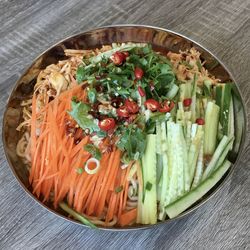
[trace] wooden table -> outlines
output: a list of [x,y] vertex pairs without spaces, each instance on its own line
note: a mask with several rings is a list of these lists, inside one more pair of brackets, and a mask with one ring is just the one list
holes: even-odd
[[[44,50],[65,37],[94,27],[113,24],[131,23],[152,25],[170,29],[181,33],[197,41],[210,50],[222,60],[233,74],[239,85],[245,101],[249,118],[250,112],[250,1],[230,0],[215,1],[183,0],[167,1],[162,0],[146,1],[125,0],[111,1],[64,0],[8,1],[1,0],[0,5],[0,19],[1,23],[0,38],[0,113],[1,119],[8,96],[15,82],[26,67]],[[174,223],[156,227],[149,230],[119,233],[99,231],[95,231],[71,224],[49,213],[37,204],[22,190],[10,171],[4,155],[2,142],[0,142],[0,249],[135,249],[250,249],[250,182],[249,165],[250,159],[249,126],[243,156],[231,178],[217,195],[194,213]]]

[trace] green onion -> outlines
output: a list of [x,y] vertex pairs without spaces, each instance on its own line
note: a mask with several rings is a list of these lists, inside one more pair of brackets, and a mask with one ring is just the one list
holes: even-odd
[[82,174],[83,172],[83,168],[77,168],[76,171],[78,174]]
[[123,186],[120,186],[115,188],[115,192],[118,193],[122,191],[123,190]]
[[147,181],[145,189],[149,191],[152,189],[152,183],[148,182]]
[[58,204],[60,205],[59,206],[66,212],[70,215],[74,217],[75,219],[92,228],[98,229],[97,228],[99,227],[96,227],[93,223],[77,212],[68,206],[66,203],[62,202]]

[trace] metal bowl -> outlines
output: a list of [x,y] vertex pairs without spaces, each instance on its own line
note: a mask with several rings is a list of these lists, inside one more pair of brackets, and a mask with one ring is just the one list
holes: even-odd
[[[186,37],[166,29],[148,26],[134,25],[119,25],[115,26],[103,27],[81,33],[68,38],[56,44],[41,54],[24,73],[16,83],[9,98],[4,115],[2,135],[5,153],[12,172],[27,194],[31,197],[43,207],[54,214],[69,221],[87,227],[78,222],[68,218],[62,210],[54,210],[50,204],[44,204],[32,194],[31,188],[28,181],[28,172],[26,167],[18,157],[15,150],[17,142],[20,137],[20,132],[15,130],[19,123],[21,111],[20,102],[32,93],[36,78],[40,70],[45,68],[49,64],[54,63],[65,58],[63,51],[65,48],[76,49],[88,49],[100,47],[103,45],[110,44],[114,42],[137,42],[150,43],[156,51],[170,51],[179,52],[179,50],[185,50],[194,47],[201,52],[201,58],[206,61],[206,67],[211,73],[224,82],[229,81],[235,82],[231,74],[218,58],[206,49],[197,43]],[[235,129],[242,129],[242,134],[239,146],[234,151],[234,153],[230,153],[229,157],[233,164],[229,170],[219,182],[205,195],[196,203],[176,218],[157,223],[156,225],[165,224],[169,222],[185,216],[195,210],[203,204],[219,190],[229,177],[236,166],[244,145],[246,126],[246,117],[245,110],[241,95],[237,85],[235,83],[234,93],[241,102],[235,115],[237,125]],[[102,229],[116,231],[146,229],[153,225],[134,225],[136,226],[123,228],[104,228]]]

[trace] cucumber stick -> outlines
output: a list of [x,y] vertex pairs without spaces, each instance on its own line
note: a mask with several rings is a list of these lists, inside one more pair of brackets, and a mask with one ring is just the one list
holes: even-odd
[[233,137],[223,136],[223,137],[215,151],[213,155],[211,160],[206,168],[203,175],[202,180],[205,180],[225,159],[229,151],[232,147],[233,143]]
[[140,216],[138,223],[145,224],[155,224],[157,221],[157,201],[156,178],[156,163],[157,165],[156,158],[156,135],[152,134],[147,134],[147,142],[146,149],[142,157],[142,166],[143,188],[143,195],[140,195],[138,202],[139,202],[138,207],[138,212]]
[[169,196],[169,169],[168,154],[167,149],[168,151],[167,138],[166,126],[165,122],[162,122],[160,126],[161,132],[160,131],[161,137],[161,141],[160,141],[163,165],[162,173],[160,198],[159,211],[160,209],[158,218],[161,220],[164,220],[166,215],[165,213],[165,209],[166,197]]
[[189,150],[188,155],[188,160],[189,168],[190,180],[192,183],[195,174],[198,158],[201,146],[201,144],[203,137],[203,126],[199,125],[197,129],[197,131],[195,135],[192,140]]
[[179,90],[180,96],[180,100],[181,102],[185,99],[193,97],[192,96],[192,86],[191,82],[187,82],[184,84],[180,84],[179,88],[181,89]]
[[221,84],[218,84],[216,87],[216,103],[220,108],[220,118],[219,118],[221,126],[222,126],[222,133],[225,135],[232,135],[232,119],[232,113],[231,113],[233,108],[232,97],[232,85],[228,83],[229,84],[223,84],[225,83]]
[[189,190],[190,186],[190,181],[188,168],[187,155],[187,148],[186,143],[183,132],[183,128],[181,124],[171,122],[167,122],[167,128],[168,150],[168,155],[169,177],[169,194],[166,198],[166,205],[173,201],[179,196],[183,194],[184,192]]
[[219,118],[219,114],[220,110],[219,106],[210,101],[207,104],[205,115],[205,125],[204,144],[204,154],[207,155],[213,155],[214,152],[216,147],[217,139],[217,135]]
[[201,145],[199,151],[198,157],[197,164],[194,177],[192,185],[192,189],[196,187],[201,182],[203,173],[204,163],[204,156],[203,158],[204,151],[203,153],[204,145],[204,140],[202,137]]
[[230,168],[231,164],[230,162],[226,160],[216,171],[205,180],[198,185],[200,186],[198,186],[188,193],[171,204],[166,207],[166,212],[169,217],[169,218],[173,218],[177,216],[184,211],[201,198],[220,180],[229,168]]
[[168,99],[173,99],[176,95],[178,92],[179,88],[176,84],[172,84],[171,88],[168,92],[166,96]]
[[243,107],[240,101],[236,95],[233,95],[233,109],[235,112],[235,116],[236,114],[237,119],[235,119],[235,124],[234,122],[235,128],[235,139],[233,151],[236,154],[238,152],[242,138],[243,131],[244,125],[244,114]]

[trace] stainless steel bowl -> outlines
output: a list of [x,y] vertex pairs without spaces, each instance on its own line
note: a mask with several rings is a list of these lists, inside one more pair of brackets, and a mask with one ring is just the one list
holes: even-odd
[[[183,50],[194,47],[201,52],[201,56],[206,62],[206,66],[212,74],[223,81],[231,81],[235,82],[231,74],[218,58],[206,49],[197,43],[186,37],[166,29],[148,26],[136,25],[118,25],[116,26],[102,27],[81,33],[68,38],[56,44],[41,54],[31,65],[16,83],[9,98],[4,116],[2,134],[5,153],[12,172],[27,194],[31,197],[43,207],[54,214],[79,225],[86,226],[74,220],[67,218],[65,213],[60,210],[55,211],[50,204],[44,204],[33,195],[28,180],[28,171],[16,154],[15,148],[20,135],[16,128],[20,121],[18,115],[21,113],[20,102],[32,93],[35,81],[39,71],[49,65],[65,58],[63,51],[65,48],[76,49],[89,49],[99,47],[106,44],[110,44],[114,42],[137,42],[150,43],[156,51],[176,51]],[[234,163],[230,169],[220,181],[204,196],[199,201],[176,218],[167,220],[156,225],[164,224],[187,215],[202,205],[218,191],[226,181],[236,166],[244,145],[246,126],[246,117],[245,110],[241,95],[237,85],[235,83],[234,93],[240,101],[240,105],[235,118],[242,127],[243,131],[239,147],[236,152],[229,155],[230,160]],[[150,225],[136,225],[132,227],[122,228],[104,228],[102,229],[115,231],[144,229],[151,227]]]

